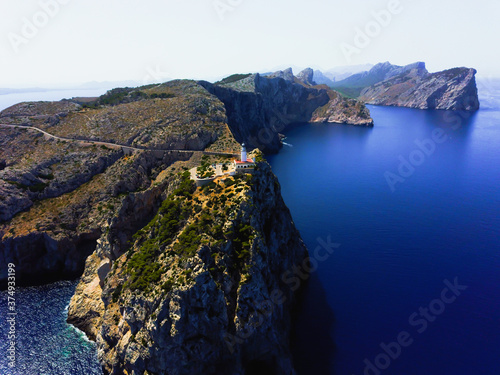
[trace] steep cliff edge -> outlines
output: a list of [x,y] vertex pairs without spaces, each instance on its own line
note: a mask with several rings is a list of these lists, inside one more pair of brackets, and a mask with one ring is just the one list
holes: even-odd
[[346,79],[333,83],[333,88],[345,94],[364,102],[375,105],[398,106],[423,109],[461,110],[472,111],[479,109],[479,102],[475,76],[476,70],[468,68],[455,68],[433,73],[428,72],[423,61],[404,66],[399,66],[384,62],[376,65],[368,71],[356,74]]
[[[187,159],[201,157],[196,153],[135,151],[128,156],[120,149],[66,142],[41,136],[38,132],[26,129],[1,127],[0,157],[4,166],[0,172],[0,264],[16,263],[18,285],[29,285],[76,277],[83,273],[85,259],[96,249],[97,241],[106,230],[114,234],[113,251],[119,255],[133,233],[154,215],[160,203],[163,188]],[[173,81],[165,84],[143,87],[113,94],[114,103],[86,108],[68,101],[54,102],[21,103],[0,113],[0,122],[5,124],[34,126],[61,137],[111,141],[140,148],[222,151],[238,150],[239,146],[234,140],[228,127],[223,105],[219,100],[193,81]],[[0,287],[5,287],[7,274],[6,267],[0,267]]]
[[333,123],[343,123],[351,125],[369,126],[373,126],[374,122],[367,107],[361,102],[353,99],[349,99],[344,97],[336,91],[330,90],[328,91],[330,99],[326,105],[317,109],[313,114],[310,122]]
[[220,84],[213,84],[203,81],[199,83],[216,96],[225,104],[229,125],[233,134],[238,142],[244,142],[252,147],[257,148],[265,152],[274,153],[280,149],[281,145],[279,134],[292,124],[310,122],[321,122],[344,123],[356,125],[372,125],[373,123],[368,110],[363,103],[347,99],[325,86],[313,86],[311,80],[313,71],[309,69],[304,70],[300,75],[300,79],[294,76],[291,68],[265,77],[258,74],[246,76],[242,79]]
[[290,309],[297,280],[289,277],[294,267],[300,267],[308,253],[282,199],[278,182],[266,162],[260,162],[254,174],[219,180],[205,188],[195,188],[186,173],[168,187],[168,195],[155,218],[134,236],[135,241],[129,251],[114,262],[109,257],[109,244],[106,237],[102,238],[94,255],[88,259],[86,272],[71,302],[68,320],[84,331],[97,342],[100,359],[106,374],[145,374],[157,373],[180,374],[248,374],[259,373],[294,374],[288,345]]
[[421,75],[417,71],[413,70],[368,87],[361,92],[359,99],[370,104],[392,106],[399,106],[422,109],[462,110],[469,111],[479,110],[479,102],[475,76],[477,70],[466,68],[455,68],[436,73]]
[[[326,104],[329,100],[326,90],[318,90],[300,85],[280,77],[272,78],[262,77],[257,73],[239,81],[223,85],[213,84],[204,81],[200,82],[208,91],[218,97],[225,105],[228,119],[228,123],[235,138],[238,142],[245,143],[253,148],[258,148],[267,153],[277,153],[281,147],[279,133],[285,130],[290,123],[308,122],[311,118],[312,114],[317,108]],[[289,77],[286,73],[282,77]]]

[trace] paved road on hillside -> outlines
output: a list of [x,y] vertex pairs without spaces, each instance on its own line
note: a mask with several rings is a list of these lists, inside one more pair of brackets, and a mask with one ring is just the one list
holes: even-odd
[[46,137],[61,141],[77,143],[82,146],[95,145],[104,146],[112,148],[119,148],[125,151],[131,152],[138,151],[171,152],[191,153],[195,152],[199,152],[208,155],[238,156],[238,153],[220,152],[215,152],[194,150],[174,149],[161,149],[141,148],[125,145],[107,142],[98,141],[92,140],[78,139],[68,138],[56,136],[36,127],[20,125],[0,124],[0,127],[14,128],[19,129],[27,129],[39,132],[46,136]]

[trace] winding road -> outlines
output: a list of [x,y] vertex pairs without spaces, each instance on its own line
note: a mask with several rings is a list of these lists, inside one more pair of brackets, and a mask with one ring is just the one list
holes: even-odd
[[45,137],[61,141],[76,143],[81,146],[88,146],[95,145],[108,147],[114,149],[122,149],[125,154],[131,154],[135,152],[151,151],[154,152],[170,152],[193,153],[200,153],[205,155],[226,156],[238,156],[238,153],[224,152],[215,152],[195,150],[173,149],[160,149],[140,148],[124,145],[114,143],[91,140],[87,140],[68,138],[56,136],[36,127],[30,126],[20,125],[0,124],[0,127],[6,128],[25,129],[36,131],[42,133]]

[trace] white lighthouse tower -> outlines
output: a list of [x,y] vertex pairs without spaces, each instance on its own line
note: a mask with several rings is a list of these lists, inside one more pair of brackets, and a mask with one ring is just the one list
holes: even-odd
[[247,152],[245,144],[243,142],[241,150],[241,160],[234,160],[234,172],[232,173],[252,173],[255,167],[255,160],[249,160],[247,156]]
[[242,144],[241,153],[241,162],[247,162],[247,153],[246,148],[244,143]]

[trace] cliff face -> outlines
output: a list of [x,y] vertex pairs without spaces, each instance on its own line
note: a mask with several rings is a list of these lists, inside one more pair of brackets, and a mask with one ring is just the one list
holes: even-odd
[[227,180],[205,189],[191,187],[186,177],[168,187],[169,194],[155,219],[138,233],[131,249],[113,263],[109,257],[109,241],[103,236],[94,255],[88,259],[86,272],[71,302],[68,320],[96,339],[104,371],[110,374],[166,373],[171,374],[248,374],[259,373],[294,374],[288,347],[290,310],[296,283],[281,277],[302,263],[307,253],[281,196],[279,184],[266,163],[261,161],[254,175]]
[[428,73],[423,62],[419,62],[403,66],[392,65],[388,62],[385,62],[374,65],[370,70],[354,74],[342,80],[335,82],[332,87],[352,97],[358,97],[363,89],[396,76],[404,74],[411,71],[415,71],[419,75],[426,75]]
[[280,149],[281,145],[279,137],[279,132],[283,131],[288,124],[309,121],[315,109],[326,104],[329,99],[326,91],[307,88],[282,78],[266,78],[257,74],[249,77],[244,80],[228,85],[216,85],[206,82],[200,82],[208,91],[218,97],[225,105],[228,119],[228,123],[235,138],[238,142],[245,143],[253,148],[258,148],[264,152],[275,153]]
[[353,99],[349,99],[342,96],[337,92],[329,90],[330,101],[326,105],[317,109],[312,115],[311,122],[332,123],[343,123],[352,125],[373,126],[374,122],[367,107],[363,103]]
[[413,108],[426,109],[460,110],[471,111],[479,109],[479,102],[475,77],[476,70],[467,68],[457,68],[431,74],[421,74],[415,69],[366,88],[361,93],[359,99],[370,104],[394,106],[401,106]]
[[[113,245],[114,253],[120,255],[130,236],[154,214],[160,204],[163,188],[185,161],[193,157],[199,159],[200,155],[191,153],[138,151],[128,156],[120,149],[49,139],[32,130],[1,127],[0,158],[3,166],[0,172],[0,264],[16,263],[17,283],[26,285],[76,277],[82,274],[85,260],[94,250],[103,231],[115,232]],[[219,100],[193,81],[176,81],[165,84],[136,89],[129,97],[110,105],[86,108],[68,101],[54,102],[22,103],[0,113],[0,123],[15,125],[31,125],[61,137],[112,141],[140,147],[237,151],[240,147],[234,140],[227,125],[224,106]],[[0,287],[5,287],[7,269],[0,267]],[[157,98],[163,93],[169,98]]]
[[311,68],[306,68],[297,75],[297,79],[307,85],[314,86],[316,85],[316,83],[313,78],[314,76],[314,70]]
[[397,66],[387,62],[376,65],[368,71],[356,74],[344,80],[334,83],[333,88],[345,94],[358,99],[369,104],[406,107],[424,109],[463,110],[472,111],[479,109],[479,102],[475,78],[476,70],[467,68],[455,68],[431,74],[427,71],[423,62],[419,62],[405,66]]
[[230,128],[237,141],[242,142],[266,152],[275,153],[281,148],[279,133],[285,130],[288,125],[298,123],[311,122],[331,122],[364,125],[374,124],[369,113],[363,103],[344,98],[325,86],[312,86],[307,82],[312,75],[313,71],[305,70],[301,76],[303,81],[293,76],[291,69],[275,73],[267,77],[263,77],[257,74],[229,84],[217,85],[206,82],[200,82],[208,91],[216,96],[225,104]]

